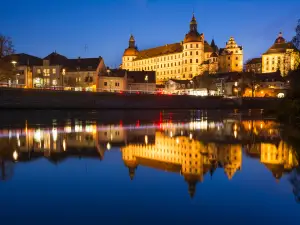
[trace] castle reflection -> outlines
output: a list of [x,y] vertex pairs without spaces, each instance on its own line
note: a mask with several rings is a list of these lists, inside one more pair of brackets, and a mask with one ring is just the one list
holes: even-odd
[[0,151],[1,179],[8,179],[13,175],[12,162],[28,162],[40,158],[45,158],[56,164],[68,158],[92,158],[103,160],[107,151],[121,149],[122,158],[129,171],[130,180],[135,178],[137,167],[143,166],[181,174],[187,183],[190,196],[194,196],[197,183],[204,181],[204,177],[208,172],[212,177],[215,170],[219,168],[223,170],[229,180],[233,179],[234,175],[242,170],[243,156],[257,158],[273,175],[278,181],[285,173],[289,173],[299,164],[295,151],[281,139],[278,125],[274,121],[225,119],[221,121],[209,121],[202,118],[195,120],[177,123],[169,120],[151,124],[141,124],[138,120],[136,124],[128,125],[119,124],[101,125],[91,121],[67,121],[63,127],[54,123],[52,127],[30,127],[26,124],[24,129],[0,129]]

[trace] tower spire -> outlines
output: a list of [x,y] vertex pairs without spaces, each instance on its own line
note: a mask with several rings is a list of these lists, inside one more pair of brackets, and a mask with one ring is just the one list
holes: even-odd
[[135,48],[135,40],[133,35],[131,34],[129,41],[129,48]]
[[197,22],[193,11],[192,21],[191,19],[190,26],[190,31],[196,31],[197,33]]

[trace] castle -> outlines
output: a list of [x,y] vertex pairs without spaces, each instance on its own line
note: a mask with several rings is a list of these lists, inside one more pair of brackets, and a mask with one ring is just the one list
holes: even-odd
[[136,45],[133,35],[130,36],[128,48],[124,51],[121,68],[130,71],[156,71],[156,83],[163,83],[170,79],[186,80],[205,73],[230,72],[241,72],[243,69],[243,48],[236,43],[233,37],[231,37],[224,48],[219,49],[213,39],[210,45],[205,39],[203,34],[198,32],[196,17],[193,15],[190,25],[190,30],[185,36],[184,40],[178,43],[169,44],[149,49],[139,51]]

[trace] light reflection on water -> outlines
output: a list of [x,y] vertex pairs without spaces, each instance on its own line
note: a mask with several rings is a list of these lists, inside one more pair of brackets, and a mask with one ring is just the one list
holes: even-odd
[[[248,210],[248,202],[242,202],[240,198],[246,198],[245,191],[250,192],[255,201],[250,204],[259,205],[263,208],[272,202],[274,207],[283,203],[292,211],[300,209],[296,203],[300,195],[300,184],[299,173],[295,172],[299,165],[298,156],[294,148],[282,139],[282,133],[279,124],[271,120],[245,120],[233,118],[225,118],[217,120],[209,120],[205,117],[193,118],[189,121],[173,121],[171,117],[165,118],[161,117],[153,123],[137,121],[131,124],[125,124],[121,121],[114,124],[102,124],[96,121],[67,121],[62,126],[55,123],[51,126],[29,126],[25,122],[25,127],[10,129],[6,128],[0,129],[0,146],[1,178],[4,182],[0,183],[0,196],[13,207],[7,196],[12,197],[15,193],[5,188],[5,183],[19,190],[23,190],[19,185],[26,186],[29,191],[37,188],[30,185],[39,183],[35,174],[39,174],[42,184],[46,179],[49,184],[57,186],[64,186],[76,179],[102,188],[104,192],[113,197],[109,200],[102,200],[104,204],[129,204],[133,202],[141,204],[139,198],[143,197],[145,206],[155,204],[159,209],[163,198],[159,194],[155,197],[156,192],[159,188],[170,198],[182,199],[174,203],[170,208],[176,211],[180,204],[185,205],[187,210],[193,211],[198,203],[202,207],[214,204],[219,204],[217,200],[220,196],[216,192],[215,200],[205,198],[205,193],[211,196],[208,187],[215,191],[219,187],[218,193],[222,193],[224,199],[231,199],[233,203],[227,203],[227,207],[237,207],[236,202],[240,203],[242,208]],[[92,177],[72,173],[64,174],[79,165],[78,158],[85,161],[85,170],[91,166]],[[116,187],[99,186],[99,181],[94,179],[98,171],[92,170],[100,166],[103,179],[116,185],[125,192],[115,193]],[[58,202],[64,202],[63,195],[72,193],[82,200],[84,190],[79,191],[75,188],[79,193],[68,192],[52,196],[52,198],[59,198]],[[64,165],[57,171],[48,172],[49,178],[43,176],[43,171],[50,170],[45,168],[51,165],[46,160],[57,165]],[[263,216],[269,217],[274,211],[270,210],[261,215],[257,215],[257,220]],[[12,214],[12,208],[7,208],[0,214],[7,215]],[[65,174],[63,180],[57,180],[52,176]],[[40,202],[36,200],[38,204],[46,205],[53,200],[48,198],[46,202]],[[187,199],[191,199],[195,202],[187,206]],[[172,213],[170,209],[164,216],[168,218]],[[197,215],[193,215],[189,221],[196,221]],[[30,176],[30,180],[24,179],[23,175]],[[38,198],[36,193],[31,193],[33,198]],[[231,182],[239,187],[239,193]],[[198,195],[205,201],[200,203]],[[119,203],[120,199],[129,203]],[[176,222],[176,216],[172,215],[172,219]],[[215,217],[214,222],[222,222]],[[83,213],[86,206],[81,205]],[[223,209],[220,213],[229,213]],[[294,217],[290,217],[290,222],[294,221]],[[274,220],[278,225],[280,220]],[[73,224],[82,224],[78,221]],[[283,187],[283,191],[277,190]]]

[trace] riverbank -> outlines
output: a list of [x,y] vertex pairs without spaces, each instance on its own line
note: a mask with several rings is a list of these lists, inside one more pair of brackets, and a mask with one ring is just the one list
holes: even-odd
[[97,110],[104,109],[158,109],[225,109],[263,109],[272,111],[278,109],[281,100],[276,98],[253,98],[233,99],[218,97],[206,97],[188,96],[166,95],[136,94],[106,93],[84,92],[62,91],[27,89],[1,88],[0,91],[0,109],[61,109],[85,109],[89,110],[93,109]]

